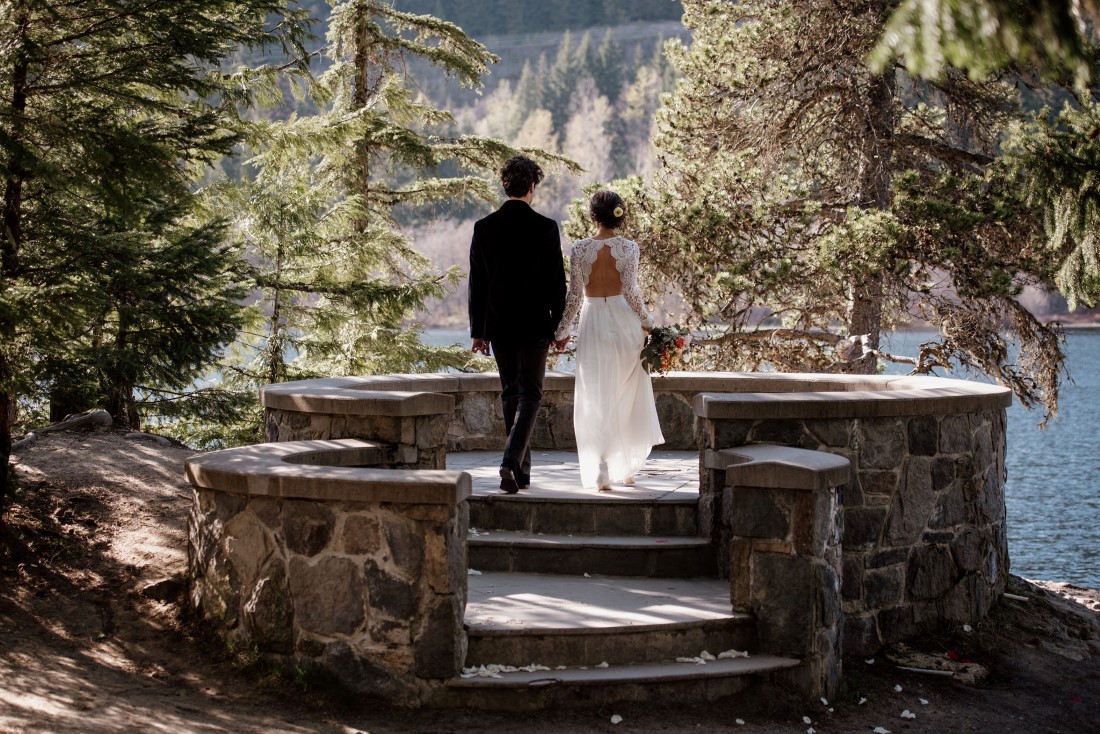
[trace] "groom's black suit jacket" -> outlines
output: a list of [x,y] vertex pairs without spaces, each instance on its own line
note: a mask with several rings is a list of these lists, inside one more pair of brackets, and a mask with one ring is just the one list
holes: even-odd
[[529,343],[552,338],[565,309],[566,283],[558,229],[555,221],[537,213],[524,201],[510,198],[495,212],[475,223],[470,253],[469,294],[469,313],[472,338],[517,343]]

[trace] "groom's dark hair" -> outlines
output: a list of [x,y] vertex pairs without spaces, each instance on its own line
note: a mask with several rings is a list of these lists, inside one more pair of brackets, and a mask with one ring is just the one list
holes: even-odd
[[532,184],[539,184],[545,177],[539,165],[526,156],[519,155],[513,157],[506,161],[501,170],[501,181],[506,194],[510,197],[523,197],[530,191]]

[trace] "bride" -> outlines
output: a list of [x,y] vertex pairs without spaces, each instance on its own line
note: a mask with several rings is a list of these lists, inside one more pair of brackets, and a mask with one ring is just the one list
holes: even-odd
[[564,348],[579,310],[580,320],[576,346],[576,368],[574,424],[583,487],[610,491],[612,483],[633,484],[634,474],[643,466],[653,446],[664,442],[656,411],[650,378],[641,365],[640,353],[653,322],[647,312],[637,283],[639,245],[615,234],[626,218],[622,199],[614,191],[600,190],[590,200],[590,215],[597,229],[594,236],[574,243],[570,253],[570,281],[565,312],[555,336],[556,346]]

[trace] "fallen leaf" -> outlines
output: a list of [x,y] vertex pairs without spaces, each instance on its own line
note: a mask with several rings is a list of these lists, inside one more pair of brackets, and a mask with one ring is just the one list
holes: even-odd
[[623,720],[621,716],[617,714],[611,716],[611,720],[610,718],[612,724],[617,724],[621,722]]

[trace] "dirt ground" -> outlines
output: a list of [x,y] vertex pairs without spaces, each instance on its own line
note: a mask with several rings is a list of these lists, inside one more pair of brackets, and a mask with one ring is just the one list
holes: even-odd
[[[885,656],[845,661],[845,689],[833,702],[781,705],[748,697],[726,702],[660,707],[641,704],[517,715],[466,711],[403,710],[345,698],[284,677],[206,637],[181,608],[189,489],[182,475],[182,462],[192,451],[104,430],[91,433],[51,433],[15,455],[22,486],[0,524],[0,732],[318,732],[387,734],[393,732],[641,732],[873,732],[877,726],[893,733],[948,732],[1100,732],[1100,593],[1063,584],[1013,579],[1010,590],[1030,601],[1001,600],[989,618],[972,630],[959,629],[913,643],[914,648],[936,659],[971,660],[990,670],[987,678],[971,685],[947,677],[902,671]],[[906,708],[917,718],[900,718]]]

